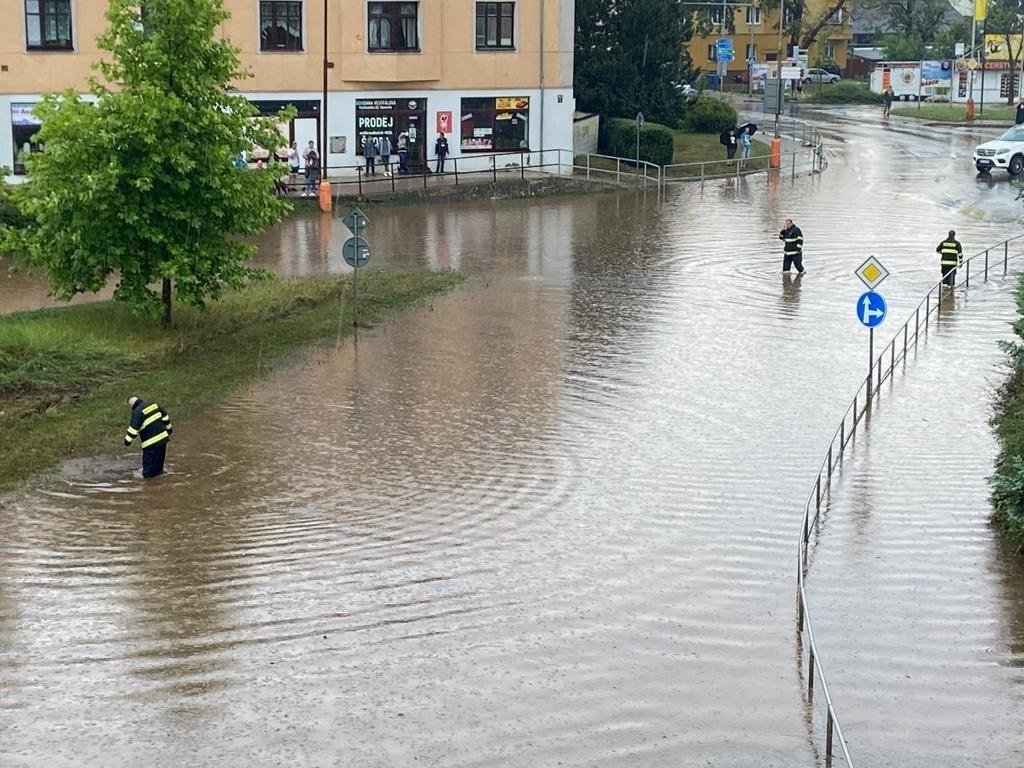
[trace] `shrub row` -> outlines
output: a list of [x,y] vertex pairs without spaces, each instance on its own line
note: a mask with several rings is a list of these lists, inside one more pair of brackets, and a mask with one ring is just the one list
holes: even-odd
[[881,103],[883,99],[882,95],[873,93],[869,90],[868,86],[860,82],[848,81],[841,81],[830,85],[825,84],[805,86],[805,93],[811,91],[805,100],[809,102],[835,104],[870,104]]
[[[641,160],[660,165],[665,165],[672,162],[674,151],[674,137],[672,132],[667,126],[655,123],[646,123],[640,132],[639,156]],[[610,118],[605,121],[602,133],[602,152],[614,156],[628,158],[636,157],[637,147],[636,121],[624,118]]]

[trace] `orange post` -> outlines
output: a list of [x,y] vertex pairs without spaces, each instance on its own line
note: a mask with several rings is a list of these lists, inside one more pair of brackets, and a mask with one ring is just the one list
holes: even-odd
[[975,119],[975,106],[973,98],[968,98],[966,103],[965,116],[965,121],[971,121]]
[[322,212],[331,212],[332,208],[332,199],[330,182],[325,179],[320,182],[319,191],[319,207]]
[[770,152],[770,168],[781,168],[781,139],[777,137],[771,139]]

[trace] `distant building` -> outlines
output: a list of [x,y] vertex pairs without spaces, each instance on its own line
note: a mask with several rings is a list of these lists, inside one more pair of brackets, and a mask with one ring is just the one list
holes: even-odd
[[[748,61],[765,62],[777,61],[779,53],[779,10],[766,11],[749,4],[729,2],[726,13],[731,14],[734,22],[734,31],[717,31],[702,37],[694,36],[687,46],[694,67],[706,74],[716,73],[716,59],[715,42],[719,37],[729,37],[733,40],[734,60],[727,65],[727,78],[747,72]],[[820,59],[831,59],[843,71],[847,64],[848,47],[852,38],[852,25],[849,5],[825,19],[825,14],[834,4],[828,0],[806,0],[803,17],[805,29],[823,21],[818,39],[823,41],[820,45],[816,42],[808,48],[808,66],[815,67]],[[710,17],[719,30],[724,29],[722,8],[712,8]],[[789,58],[789,36],[784,34],[782,59]],[[791,6],[785,5],[786,23],[789,22]]]
[[[363,137],[409,133],[411,162],[422,164],[431,153],[436,133],[446,132],[453,157],[509,150],[571,149],[574,129],[573,68],[574,0],[511,0],[496,2],[441,0],[225,0],[231,18],[221,26],[221,34],[241,49],[241,61],[255,76],[237,83],[239,91],[267,115],[291,103],[299,116],[282,130],[303,147],[308,140],[323,143],[324,9],[328,9],[327,42],[328,77],[326,158],[330,167],[357,165]],[[92,64],[101,58],[94,40],[105,27],[106,2],[99,0],[4,0],[0,9],[0,166],[14,164],[16,172],[24,172],[23,155],[36,149],[30,140],[39,125],[31,109],[43,93],[73,88],[84,92]]]

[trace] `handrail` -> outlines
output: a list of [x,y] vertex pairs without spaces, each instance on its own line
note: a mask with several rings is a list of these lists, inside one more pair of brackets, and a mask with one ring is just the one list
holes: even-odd
[[[823,497],[831,492],[831,476],[841,464],[846,447],[853,442],[858,424],[868,416],[874,398],[880,395],[883,381],[893,377],[896,362],[906,362],[909,344],[917,345],[922,327],[921,309],[924,308],[923,327],[927,334],[931,312],[938,312],[941,305],[944,281],[940,280],[930,287],[925,296],[877,356],[870,355],[868,373],[856,391],[829,443],[828,448],[819,465],[815,480],[804,507],[798,551],[797,586],[798,605],[797,634],[805,639],[809,654],[807,697],[813,702],[815,675],[819,678],[826,703],[826,756],[831,757],[833,753],[833,732],[838,738],[846,766],[854,767],[831,696],[814,637],[805,585],[811,530],[819,525]],[[962,284],[965,291],[970,289],[971,265],[976,261],[982,262],[982,278],[988,282],[992,252],[1002,248],[1003,278],[1008,274],[1009,259],[1024,256],[1024,247],[1010,254],[1010,244],[1024,240],[1022,234],[1004,240],[965,259],[961,268],[965,270]],[[902,334],[902,354],[896,347]],[[852,424],[847,432],[848,416]],[[932,293],[938,294],[933,302]],[[910,338],[911,324],[914,332]]]

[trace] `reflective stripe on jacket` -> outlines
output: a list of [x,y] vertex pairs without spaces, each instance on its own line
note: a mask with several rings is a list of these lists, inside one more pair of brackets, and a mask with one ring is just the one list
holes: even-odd
[[940,254],[940,265],[945,266],[957,266],[962,260],[962,246],[956,239],[948,239],[941,242],[936,248],[936,252]]
[[124,445],[131,445],[135,437],[139,437],[141,447],[146,448],[167,440],[173,431],[169,416],[157,403],[147,403],[140,399],[135,404],[132,409],[131,419],[124,438]]
[[784,241],[784,253],[789,254],[797,254],[802,252],[803,242],[803,237],[802,232],[796,225],[780,230],[779,239]]

